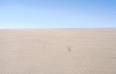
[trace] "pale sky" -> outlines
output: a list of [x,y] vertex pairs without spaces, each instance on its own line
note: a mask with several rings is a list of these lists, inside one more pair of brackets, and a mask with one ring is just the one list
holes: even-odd
[[116,28],[116,0],[0,0],[0,28]]

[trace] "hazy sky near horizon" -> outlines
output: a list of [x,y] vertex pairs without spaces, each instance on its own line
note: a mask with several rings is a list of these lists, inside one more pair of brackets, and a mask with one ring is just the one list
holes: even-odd
[[0,0],[0,28],[110,28],[115,27],[116,29],[116,0]]

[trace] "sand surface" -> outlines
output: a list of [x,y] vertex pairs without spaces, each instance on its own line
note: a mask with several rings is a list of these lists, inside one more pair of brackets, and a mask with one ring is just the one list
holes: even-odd
[[37,29],[33,30],[31,29],[29,30],[23,29],[21,30],[0,30],[0,74],[116,74],[116,29]]

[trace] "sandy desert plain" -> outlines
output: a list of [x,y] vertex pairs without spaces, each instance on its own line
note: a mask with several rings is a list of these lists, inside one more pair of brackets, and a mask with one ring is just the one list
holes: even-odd
[[0,74],[116,74],[116,29],[1,29],[0,32]]

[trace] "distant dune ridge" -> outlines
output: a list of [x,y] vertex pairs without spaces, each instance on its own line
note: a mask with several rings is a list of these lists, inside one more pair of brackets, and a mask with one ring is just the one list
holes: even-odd
[[116,29],[34,29],[21,29],[7,30],[2,29],[1,31],[0,29],[0,74],[116,74]]

